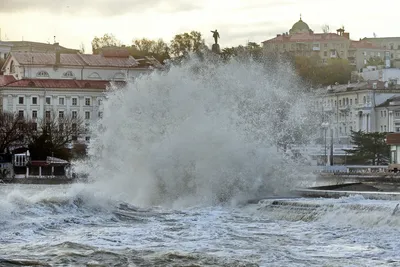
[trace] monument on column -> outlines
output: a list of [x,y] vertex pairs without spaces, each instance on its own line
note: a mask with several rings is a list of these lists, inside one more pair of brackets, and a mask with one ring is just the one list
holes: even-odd
[[213,33],[213,37],[215,42],[212,46],[212,52],[217,53],[221,53],[220,47],[218,43],[218,38],[220,38],[220,36],[217,30],[213,31],[210,31]]

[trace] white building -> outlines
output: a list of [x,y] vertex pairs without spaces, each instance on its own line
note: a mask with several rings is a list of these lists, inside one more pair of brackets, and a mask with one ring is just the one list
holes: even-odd
[[321,89],[318,91],[319,97],[319,104],[318,108],[322,111],[321,125],[325,122],[325,128],[328,124],[328,137],[332,131],[334,141],[337,144],[349,144],[351,131],[380,132],[391,132],[395,131],[395,123],[398,114],[400,120],[400,108],[397,114],[395,110],[388,107],[388,100],[396,97],[400,97],[400,88],[398,85],[375,80],[373,81],[362,82],[353,84],[331,86],[326,89]]
[[400,69],[394,68],[379,69],[376,67],[369,66],[369,67],[363,69],[362,72],[358,73],[359,77],[366,81],[369,80],[377,80],[387,82],[391,82],[396,84],[400,84]]
[[[55,115],[60,117],[68,115],[83,118],[87,127],[88,125],[102,116],[102,101],[110,82],[120,85],[143,74],[149,73],[152,69],[132,57],[124,50],[109,50],[100,55],[78,54],[63,54],[59,52],[54,53],[10,52],[3,67],[4,76],[0,76],[0,107],[2,111],[17,113],[29,119],[35,120]],[[89,141],[90,136],[84,138]]]

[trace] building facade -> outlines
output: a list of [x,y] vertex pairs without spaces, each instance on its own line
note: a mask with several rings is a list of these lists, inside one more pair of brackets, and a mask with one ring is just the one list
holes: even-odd
[[367,41],[371,43],[384,49],[386,52],[392,68],[400,68],[400,37],[384,37],[382,38],[364,38],[363,40]]
[[[63,54],[58,51],[54,53],[24,52],[10,52],[3,67],[4,75],[0,76],[0,107],[2,111],[14,113],[34,121],[57,116],[61,118],[68,116],[83,119],[86,127],[102,117],[103,109],[102,104],[105,94],[111,83],[117,86],[123,85],[127,82],[152,71],[146,64],[133,58],[123,50],[105,52],[100,55],[78,54]],[[87,142],[91,139],[89,132],[84,138]]]
[[280,53],[290,53],[299,56],[305,56],[309,57],[313,56],[317,56],[321,59],[322,63],[326,63],[331,58],[337,58],[348,59],[350,64],[354,67],[355,70],[359,70],[364,67],[369,59],[378,57],[384,60],[385,56],[385,49],[365,40],[356,41],[350,40],[350,33],[345,32],[344,28],[338,29],[336,33],[314,33],[304,21],[301,19],[293,25],[289,32],[279,34],[274,38],[262,42],[264,48],[267,53],[275,52]]
[[[350,144],[350,139],[351,131],[378,132],[394,132],[400,129],[400,104],[398,110],[389,105],[400,96],[400,86],[381,81],[368,81],[353,84],[330,86],[326,88],[318,90],[319,108],[323,116],[320,123],[325,123],[329,129],[328,133],[333,135],[333,138],[336,144]],[[396,126],[397,119],[399,122],[398,126]]]

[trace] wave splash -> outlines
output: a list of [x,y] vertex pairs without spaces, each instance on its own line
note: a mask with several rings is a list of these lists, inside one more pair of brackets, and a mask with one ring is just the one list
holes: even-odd
[[313,136],[313,127],[320,123],[312,112],[311,98],[302,89],[296,76],[288,65],[274,68],[246,60],[233,60],[228,63],[216,62],[208,58],[201,60],[191,60],[164,72],[156,72],[138,79],[124,88],[110,91],[104,104],[104,117],[93,130],[93,137],[89,149],[90,160],[83,166],[88,169],[95,189],[138,205],[178,205],[213,204],[286,192],[301,182],[298,164],[276,147],[279,142],[306,141]]

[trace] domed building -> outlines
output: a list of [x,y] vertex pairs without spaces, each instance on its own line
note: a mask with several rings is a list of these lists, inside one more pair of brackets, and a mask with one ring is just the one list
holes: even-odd
[[300,20],[295,23],[289,31],[290,34],[303,33],[312,33],[312,31],[309,27],[308,24],[301,20],[303,19],[300,16]]

